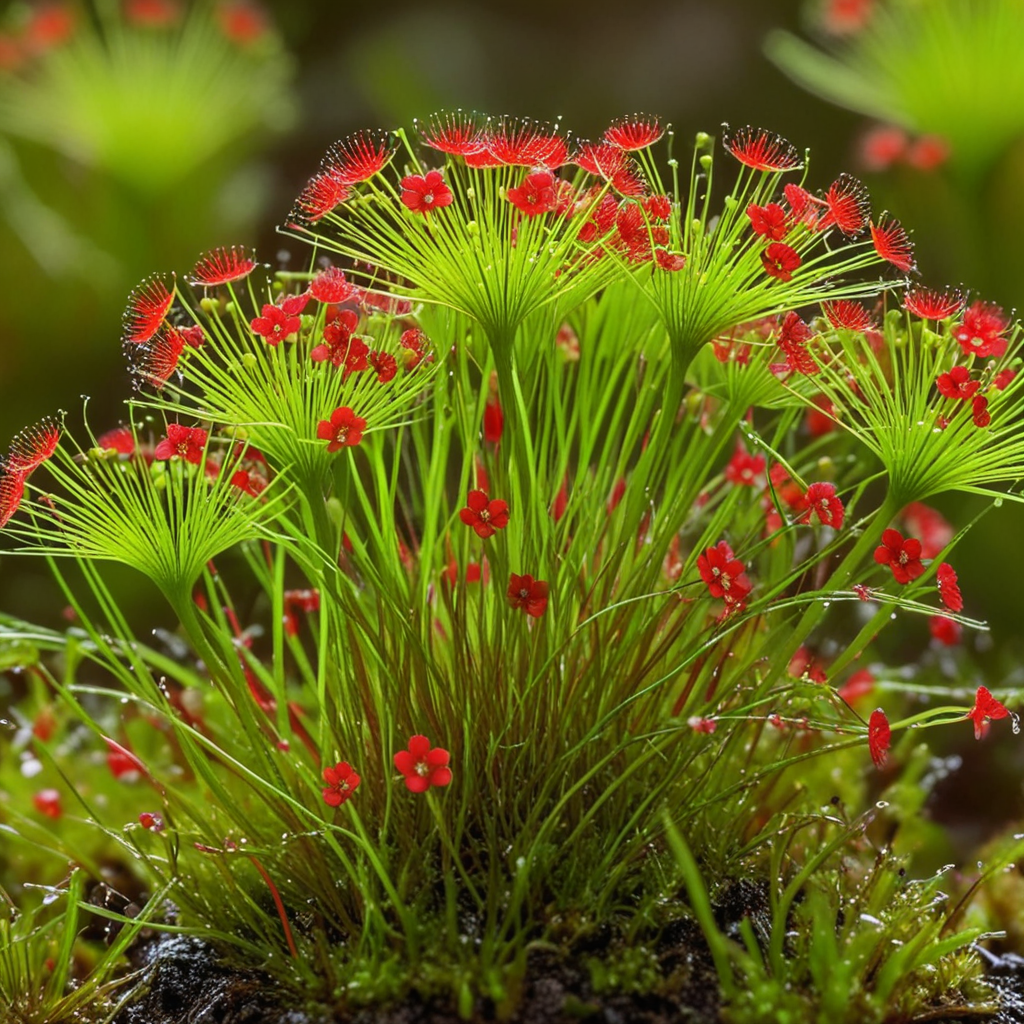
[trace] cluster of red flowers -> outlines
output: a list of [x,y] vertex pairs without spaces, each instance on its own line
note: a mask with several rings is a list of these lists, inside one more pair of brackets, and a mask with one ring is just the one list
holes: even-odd
[[862,165],[869,171],[884,171],[895,165],[903,164],[921,171],[932,171],[944,164],[950,155],[950,146],[946,139],[939,135],[928,133],[912,138],[900,126],[880,124],[867,131],[860,141],[860,157]]
[[[406,749],[397,752],[393,759],[395,767],[401,774],[408,790],[415,793],[424,793],[432,787],[445,787],[451,783],[452,773],[449,767],[450,756],[448,751],[440,747],[431,748],[429,739],[422,735],[413,735],[409,740]],[[327,785],[322,791],[322,799],[331,807],[337,808],[353,796],[362,778],[347,761],[323,768],[322,776]]]

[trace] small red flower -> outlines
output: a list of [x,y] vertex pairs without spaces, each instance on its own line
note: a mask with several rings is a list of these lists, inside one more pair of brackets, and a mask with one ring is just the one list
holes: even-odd
[[763,478],[766,465],[766,459],[764,455],[751,455],[742,444],[738,444],[733,456],[725,469],[725,476],[728,481],[736,485],[749,486],[756,486]]
[[108,738],[104,737],[107,748],[106,762],[111,773],[116,780],[126,782],[135,782],[144,775],[148,774],[142,762],[127,748]]
[[993,380],[993,387],[997,390],[1002,391],[1011,383],[1016,376],[1016,371],[1010,368],[1006,368],[997,373]]
[[979,428],[984,428],[988,427],[991,421],[991,415],[988,410],[988,399],[983,396],[975,396],[972,403],[972,416],[975,426]]
[[309,294],[317,301],[326,304],[336,304],[344,302],[354,297],[357,290],[355,286],[348,282],[344,273],[340,268],[331,266],[317,274],[310,283]]
[[808,408],[806,415],[806,422],[809,433],[814,437],[823,436],[837,429],[835,404],[823,394],[812,397],[812,406]]
[[348,199],[352,191],[351,186],[339,180],[329,173],[321,172],[311,177],[296,200],[292,215],[294,219],[311,223],[316,223],[342,203]]
[[852,674],[843,686],[838,689],[838,696],[851,705],[871,693],[875,685],[875,677],[869,669],[860,669]]
[[404,361],[404,366],[407,371],[411,371],[422,361],[424,354],[423,348],[425,336],[422,330],[418,328],[409,328],[402,333],[400,340],[401,347],[406,350]]
[[970,380],[970,371],[967,367],[958,365],[953,367],[947,372],[940,374],[936,381],[937,388],[944,397],[952,399],[965,400],[971,399],[979,389],[980,382]]
[[781,242],[772,242],[761,254],[761,260],[766,273],[780,281],[787,282],[791,280],[793,272],[800,267],[802,261],[798,253],[790,246]]
[[666,221],[671,216],[672,210],[672,203],[669,195],[652,195],[645,199],[643,205],[645,210],[652,219],[658,221]]
[[928,288],[921,285],[914,285],[905,292],[902,304],[905,310],[924,320],[939,321],[955,316],[965,307],[965,297],[961,289],[951,289],[943,290]]
[[716,720],[698,716],[694,716],[689,718],[687,723],[695,733],[711,734],[716,731],[717,725]]
[[932,637],[944,646],[955,646],[960,643],[962,636],[962,627],[958,622],[946,616],[934,615],[929,618],[929,630]]
[[506,595],[508,603],[515,609],[522,610],[528,615],[534,618],[540,618],[545,613],[549,597],[549,587],[546,581],[535,580],[530,574],[519,575],[512,573]]
[[154,28],[166,27],[174,24],[180,19],[182,11],[178,3],[168,0],[128,0],[124,5],[124,12],[125,18],[128,22],[141,27]]
[[819,224],[819,228],[823,229],[834,224],[844,235],[855,236],[861,233],[867,224],[870,214],[870,200],[866,188],[858,179],[847,173],[842,173],[830,186],[825,196],[827,211]]
[[892,125],[877,125],[869,130],[860,140],[860,161],[868,171],[883,171],[904,157],[908,144],[907,134],[901,129]]
[[60,439],[61,429],[60,423],[52,417],[47,417],[37,423],[24,429],[16,435],[12,441],[6,458],[3,463],[8,473],[19,474],[26,476],[52,456],[56,450]]
[[723,540],[714,547],[707,548],[703,554],[698,556],[697,564],[702,580],[707,584],[709,592],[712,597],[724,599],[729,606],[741,607],[753,587],[745,573],[745,567],[742,561],[736,558],[727,542]]
[[258,265],[253,254],[243,246],[219,247],[201,256],[193,269],[190,283],[196,286],[212,287],[243,279],[249,275]]
[[906,273],[915,269],[913,254],[913,247],[905,230],[897,219],[887,218],[884,213],[877,224],[871,223],[871,236],[876,253],[883,259]]
[[870,20],[876,0],[825,0],[820,15],[823,29],[834,35],[846,35],[857,32],[864,28]]
[[835,485],[828,482],[816,482],[811,484],[798,507],[803,512],[798,521],[802,523],[810,523],[812,514],[816,515],[821,523],[837,530],[843,526],[845,511],[841,500],[837,498]]
[[531,172],[518,188],[509,188],[506,194],[509,201],[526,216],[534,216],[546,213],[553,209],[556,201],[555,177],[549,170]]
[[[489,156],[500,164],[534,167],[542,167],[552,170],[566,163],[569,157],[568,145],[563,137],[548,125],[525,118],[508,117],[502,119],[491,128],[487,151]],[[471,157],[466,163],[475,163]]]
[[842,299],[829,302],[821,302],[821,311],[833,329],[845,329],[860,332],[872,331],[875,326],[870,311],[860,303],[853,300]]
[[425,126],[419,126],[421,136],[425,144],[442,152],[463,157],[485,152],[488,145],[488,133],[480,123],[480,117],[474,113],[459,110],[436,113],[432,115]]
[[25,474],[12,472],[0,469],[0,529],[5,527],[18,508],[24,495],[25,481]]
[[963,599],[958,584],[958,577],[952,566],[948,563],[941,563],[937,571],[937,579],[940,597],[944,605],[953,612],[960,612],[963,608]]
[[376,374],[378,383],[388,383],[397,375],[397,362],[394,356],[385,352],[370,351],[367,355],[368,364]]
[[880,709],[875,709],[869,718],[868,733],[869,752],[876,768],[881,769],[887,761],[891,738],[891,730],[885,713]]
[[141,812],[138,817],[138,822],[144,829],[156,833],[162,832],[165,826],[163,818],[160,814],[153,812]]
[[48,788],[39,791],[33,795],[33,805],[38,812],[54,820],[59,819],[62,814],[61,800],[59,790]]
[[1007,347],[1007,339],[1002,336],[1010,322],[999,305],[976,301],[965,311],[962,323],[953,327],[953,336],[960,345],[965,355],[973,355],[984,358],[1003,356]]
[[623,150],[630,151],[642,150],[658,142],[665,132],[657,117],[640,114],[635,114],[630,116],[619,118],[606,129],[603,136],[606,142]]
[[933,134],[927,134],[921,136],[911,144],[906,154],[906,163],[920,171],[928,172],[934,170],[946,162],[952,150],[947,140],[941,136]]
[[190,428],[176,423],[168,424],[166,437],[157,445],[153,455],[156,460],[167,460],[178,456],[191,464],[201,464],[208,436],[207,431],[201,428]]
[[975,705],[965,717],[974,720],[975,737],[979,740],[987,733],[990,721],[1009,717],[1010,713],[1006,707],[992,695],[986,687],[980,686],[976,693]]
[[459,513],[461,521],[466,525],[472,527],[478,536],[485,539],[493,535],[496,530],[505,528],[509,520],[508,504],[500,499],[490,500],[484,490],[471,490],[468,495],[467,504]]
[[159,390],[164,388],[173,374],[177,371],[179,361],[186,345],[186,339],[180,330],[165,324],[151,341],[132,350],[133,371],[138,378]]
[[379,173],[391,160],[395,151],[394,141],[390,133],[379,131],[361,131],[336,142],[329,148],[322,165],[324,172],[343,185],[351,185],[367,181]]
[[825,206],[824,201],[814,196],[804,188],[793,183],[789,183],[784,186],[783,192],[790,209],[794,221],[804,224],[813,230],[817,230],[820,216],[818,208]]
[[332,453],[344,447],[352,447],[358,445],[362,438],[362,433],[366,425],[366,420],[356,415],[350,407],[341,407],[336,409],[331,413],[330,420],[320,420],[317,429],[317,437],[321,440],[328,440],[327,452]]
[[310,353],[311,360],[315,362],[331,361],[335,367],[345,366],[346,373],[355,372],[366,368],[368,364],[368,347],[362,340],[352,334],[358,323],[358,314],[351,310],[342,310],[337,317],[324,326],[323,343],[313,348]]
[[787,236],[790,227],[786,210],[779,203],[772,202],[763,207],[753,204],[748,206],[746,212],[751,222],[751,227],[755,234],[779,242]]
[[249,46],[261,39],[269,31],[266,16],[262,10],[246,0],[228,0],[219,4],[217,8],[217,17],[221,30],[228,39],[240,46]]
[[672,252],[660,247],[654,250],[655,259],[659,267],[670,272],[676,272],[682,270],[686,264],[686,257],[681,254]]
[[361,780],[350,764],[346,762],[340,762],[333,766],[329,766],[323,769],[322,776],[327,785],[322,791],[323,800],[331,807],[338,807],[352,797]]
[[898,530],[890,528],[885,530],[882,535],[882,545],[876,548],[873,556],[876,563],[889,566],[896,581],[901,584],[906,584],[922,575],[924,568],[920,560],[921,552],[921,542],[915,538],[904,538]]
[[250,325],[252,332],[264,338],[267,344],[275,347],[289,336],[297,333],[301,326],[301,318],[297,315],[290,315],[280,306],[269,304],[264,304],[261,311],[261,315],[251,320]]
[[430,170],[424,175],[410,175],[403,178],[401,182],[402,193],[400,197],[402,204],[412,212],[426,214],[436,209],[446,207],[454,201],[454,194],[444,181],[442,172],[438,170]]
[[782,171],[800,167],[800,157],[796,147],[780,136],[761,129],[745,126],[734,132],[724,125],[722,141],[725,147],[735,158],[745,165],[759,171]]
[[130,295],[128,304],[122,319],[124,330],[122,338],[123,342],[139,344],[149,341],[159,330],[174,300],[173,286],[169,289],[164,279],[159,276],[152,276],[141,283]]
[[501,405],[497,396],[492,396],[485,405],[483,417],[483,433],[485,441],[496,445],[500,442],[503,430],[504,419]]
[[431,748],[429,739],[422,735],[413,735],[408,742],[407,749],[397,752],[394,756],[394,764],[397,770],[402,773],[407,788],[413,793],[424,793],[432,787],[445,787],[452,781],[452,772],[448,766],[450,758],[449,752],[442,748]]
[[69,4],[53,2],[37,4],[31,9],[28,22],[25,27],[24,34],[26,46],[33,52],[41,52],[61,45],[72,37],[77,21],[74,11]]
[[785,317],[779,329],[778,344],[787,357],[786,368],[808,376],[819,372],[819,367],[813,355],[807,350],[806,346],[813,336],[809,326],[794,312],[790,312]]

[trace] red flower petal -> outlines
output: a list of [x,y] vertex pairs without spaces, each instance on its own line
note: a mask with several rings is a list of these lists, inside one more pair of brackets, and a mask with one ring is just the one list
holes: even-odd
[[201,256],[193,269],[190,283],[196,286],[212,287],[242,279],[249,275],[257,265],[254,253],[242,246],[232,246],[213,249]]
[[0,530],[6,525],[17,510],[24,495],[25,479],[25,474],[0,471]]
[[488,149],[489,136],[486,125],[486,118],[474,112],[457,110],[434,113],[423,126],[417,124],[423,143],[442,152],[454,155],[465,156],[482,153]]
[[351,185],[369,180],[381,171],[393,157],[396,148],[393,133],[377,130],[358,132],[334,143],[329,149],[322,163],[322,170],[342,185]]
[[321,172],[311,177],[295,201],[291,216],[295,220],[308,223],[316,223],[342,203],[351,195],[351,186],[340,181],[329,173]]
[[124,326],[122,341],[130,343],[144,343],[154,336],[162,324],[174,300],[173,283],[169,289],[164,278],[155,274],[142,282],[130,295],[128,305],[123,315],[122,321]]
[[830,186],[825,196],[827,212],[818,227],[824,228],[834,224],[845,235],[856,236],[866,227],[870,214],[870,199],[866,188],[858,179],[844,172]]
[[844,329],[861,332],[873,330],[875,326],[870,312],[863,304],[847,299],[842,299],[831,302],[821,302],[821,311],[833,329]]
[[762,129],[746,126],[733,131],[724,124],[722,139],[724,147],[738,160],[745,165],[760,171],[782,171],[798,168],[802,162],[797,148],[780,136]]
[[902,304],[904,309],[922,319],[936,321],[943,320],[957,315],[963,310],[966,299],[961,289],[949,289],[942,291],[915,284],[906,291]]
[[53,417],[47,417],[37,423],[22,430],[12,441],[4,465],[8,473],[27,475],[52,456],[59,442],[61,431],[61,424]]
[[642,150],[654,144],[663,136],[664,131],[657,116],[635,114],[617,119],[604,131],[604,139],[610,144],[626,151]]
[[877,224],[871,223],[871,236],[875,250],[881,258],[905,272],[909,272],[915,269],[915,262],[913,256],[913,247],[905,230],[898,220],[889,218],[884,213]]
[[868,733],[869,751],[876,768],[882,768],[887,761],[891,738],[891,730],[885,713],[880,709],[875,709],[869,718]]

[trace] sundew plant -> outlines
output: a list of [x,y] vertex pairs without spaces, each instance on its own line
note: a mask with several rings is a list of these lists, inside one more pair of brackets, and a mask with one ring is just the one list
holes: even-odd
[[[53,873],[32,871],[69,914],[81,901],[81,878],[120,858],[148,892],[143,922],[200,936],[236,965],[263,970],[297,1002],[345,1008],[419,993],[471,1018],[517,1019],[536,953],[568,955],[588,936],[611,933],[622,944],[618,969],[591,972],[589,992],[678,988],[642,942],[681,919],[698,924],[733,1020],[877,1020],[987,1004],[967,928],[932,880],[904,881],[905,851],[869,831],[882,815],[891,834],[924,800],[924,727],[1016,727],[1011,692],[915,685],[912,708],[875,652],[877,636],[898,630],[911,644],[956,647],[964,631],[983,629],[957,585],[954,533],[924,501],[953,490],[1013,501],[1024,467],[1019,331],[994,304],[914,283],[910,238],[851,175],[815,184],[797,148],[766,131],[744,127],[683,145],[653,116],[620,118],[595,143],[574,139],[556,125],[453,111],[397,132],[362,132],[333,145],[282,229],[310,249],[307,271],[270,272],[250,250],[228,246],[204,255],[189,274],[149,277],[129,299],[122,342],[138,388],[123,417],[48,417],[12,440],[0,478],[0,524],[11,555],[45,557],[67,600],[70,629],[47,631],[5,616],[0,639],[20,695],[3,748],[5,888],[32,856],[56,858]],[[137,637],[109,575],[109,562],[137,569],[167,598],[167,630]],[[15,1000],[64,997],[63,985],[31,978],[52,933],[24,928],[0,972]],[[723,886],[753,877],[766,885],[765,915],[729,933],[714,914]],[[94,970],[97,1020],[114,1004],[111,973]]]

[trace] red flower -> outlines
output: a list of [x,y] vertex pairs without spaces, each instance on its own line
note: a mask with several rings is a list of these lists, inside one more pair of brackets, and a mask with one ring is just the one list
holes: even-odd
[[122,337],[123,342],[140,344],[148,341],[157,333],[173,303],[174,297],[173,288],[169,289],[161,276],[152,276],[141,283],[130,295],[128,304],[122,319],[124,330]]
[[824,207],[824,201],[814,196],[804,188],[792,183],[784,185],[783,193],[789,206],[794,220],[804,224],[814,230],[818,229],[819,213],[815,207]]
[[604,138],[606,142],[623,150],[632,151],[645,149],[660,140],[664,132],[657,117],[639,114],[620,118],[613,122],[604,132]]
[[867,308],[853,300],[842,299],[830,302],[821,302],[822,313],[833,329],[845,329],[860,332],[873,330],[875,326],[871,314]]
[[24,495],[25,479],[25,474],[12,472],[0,469],[0,529],[4,528],[18,508]]
[[16,435],[12,441],[6,458],[3,463],[8,473],[26,476],[52,456],[59,443],[61,431],[60,423],[51,417],[47,417],[37,423],[24,429]]
[[662,221],[668,220],[672,212],[672,204],[669,195],[651,195],[644,200],[643,204],[644,208],[648,214],[653,220]]
[[809,433],[814,437],[824,436],[837,428],[834,403],[823,394],[812,397],[812,406],[808,408],[806,415],[806,422]]
[[717,725],[715,720],[698,716],[694,716],[689,718],[687,723],[694,732],[706,734],[712,734],[716,731]]
[[158,28],[172,25],[178,21],[181,15],[181,7],[172,0],[127,0],[124,6],[124,12],[126,20],[138,26]]
[[897,219],[888,218],[883,214],[877,225],[871,223],[871,236],[875,250],[880,257],[906,273],[915,269],[913,254],[913,247],[905,230]]
[[141,777],[148,774],[142,762],[127,748],[104,736],[104,741],[107,746],[107,765],[114,778],[119,781],[130,782],[136,781]]
[[378,383],[388,383],[397,375],[397,362],[394,356],[385,352],[370,351],[367,356],[368,363],[376,374]]
[[975,426],[979,428],[986,428],[991,423],[991,415],[988,411],[988,399],[983,396],[975,396],[972,403],[972,416]]
[[934,615],[929,618],[929,630],[932,637],[944,646],[955,646],[960,643],[962,635],[962,628],[958,622],[946,616]]
[[659,247],[654,250],[655,259],[659,267],[670,272],[676,272],[682,270],[686,264],[686,257],[678,253],[674,253]]
[[336,319],[325,325],[323,343],[313,348],[310,353],[311,361],[318,362],[330,360],[336,368],[345,365],[347,373],[354,372],[367,368],[368,346],[359,338],[352,335],[359,319],[357,314],[350,310],[342,310]]
[[734,454],[725,469],[725,478],[735,485],[754,486],[758,484],[758,478],[763,476],[766,465],[766,458],[762,455],[750,455],[742,444],[738,444]]
[[924,568],[920,560],[921,552],[921,542],[915,538],[904,539],[900,531],[889,528],[882,533],[882,545],[876,548],[873,556],[876,563],[889,566],[897,583],[906,584],[922,575]]
[[381,171],[391,160],[395,151],[395,145],[390,133],[365,131],[355,133],[335,143],[329,148],[322,165],[325,172],[342,185],[351,185],[367,181]]
[[449,752],[442,748],[431,748],[429,739],[422,735],[413,735],[408,742],[407,749],[398,752],[393,756],[396,769],[404,775],[407,788],[414,793],[422,793],[433,787],[445,787],[451,782],[452,772],[448,766],[450,758]]
[[162,832],[164,828],[164,820],[160,814],[153,812],[141,812],[138,817],[139,824],[146,830],[156,833]]
[[942,291],[925,287],[921,285],[915,285],[907,289],[902,302],[903,308],[919,318],[926,320],[939,321],[955,316],[964,308],[965,300],[963,292],[959,289],[949,289]]
[[837,690],[838,696],[848,703],[852,704],[867,695],[875,688],[875,677],[869,669],[860,669],[851,675],[844,685]]
[[333,411],[329,420],[320,420],[317,429],[317,437],[321,440],[328,440],[327,452],[332,453],[339,450],[343,447],[350,447],[358,445],[362,438],[362,432],[366,425],[366,420],[356,415],[350,407],[340,407]]
[[846,236],[855,236],[861,232],[867,224],[870,214],[870,201],[866,188],[858,179],[847,173],[842,173],[830,186],[825,196],[826,212],[818,226],[823,229],[833,224]]
[[512,573],[506,595],[508,603],[515,609],[523,610],[528,615],[534,618],[540,618],[545,613],[549,596],[549,587],[546,581],[535,580],[530,574],[519,575]]
[[483,417],[483,430],[484,440],[497,445],[502,437],[504,419],[501,405],[497,396],[492,396],[485,405]]
[[351,187],[330,174],[322,172],[312,176],[296,199],[292,215],[294,219],[305,221],[309,223],[316,223],[351,196]]
[[60,45],[70,39],[74,31],[76,23],[75,13],[67,3],[39,3],[31,11],[25,30],[25,41],[28,48],[35,52],[41,52]]
[[556,200],[555,177],[550,171],[543,170],[530,173],[518,188],[509,188],[506,193],[508,200],[527,216],[533,216],[543,214],[553,209]]
[[339,268],[331,266],[317,274],[310,283],[309,294],[318,301],[325,304],[335,304],[344,302],[354,297],[357,288],[348,282],[343,271]]
[[782,242],[772,242],[761,254],[761,260],[766,273],[780,281],[787,282],[791,280],[792,274],[802,263],[800,256],[794,249]]
[[920,538],[922,543],[922,558],[934,558],[947,546],[952,539],[954,532],[953,527],[938,510],[919,502],[913,502],[900,513],[909,531]]
[[167,435],[156,447],[154,454],[155,460],[167,460],[173,457],[182,457],[188,462],[197,465],[201,463],[208,435],[203,428],[190,428],[173,422],[167,426]]
[[979,740],[987,733],[990,720],[996,720],[1011,716],[1009,710],[989,692],[986,687],[980,686],[976,693],[975,705],[965,717],[974,720],[975,737]]
[[736,558],[727,542],[723,540],[714,547],[709,547],[697,560],[698,570],[712,597],[724,599],[729,606],[741,607],[752,588],[742,561]]
[[38,812],[55,820],[61,818],[62,812],[60,793],[55,789],[49,788],[36,792],[33,797],[33,805]]
[[251,45],[264,36],[268,30],[266,17],[262,10],[244,0],[229,0],[218,5],[217,12],[218,22],[225,36],[231,41],[241,46]]
[[782,206],[772,201],[763,207],[752,204],[747,207],[746,213],[751,222],[752,229],[756,235],[765,237],[771,240],[780,241],[789,233],[788,215]]
[[[569,156],[566,140],[548,125],[525,118],[508,118],[503,119],[491,129],[487,149],[489,157],[501,164],[554,169],[566,163]],[[471,157],[466,161],[472,165],[476,162]]]
[[478,124],[478,115],[459,110],[439,113],[432,115],[426,126],[418,128],[425,144],[442,152],[463,157],[485,152],[488,145],[488,132]]
[[261,311],[261,316],[251,319],[250,326],[254,333],[263,337],[267,344],[276,347],[281,341],[298,332],[301,326],[301,318],[297,315],[290,315],[280,306],[269,304],[264,304]]
[[248,276],[257,265],[254,255],[243,246],[214,248],[202,256],[193,269],[190,283],[196,286],[212,287],[242,279]]
[[812,337],[812,331],[796,312],[790,312],[786,316],[779,330],[778,344],[787,357],[786,368],[805,375],[814,375],[820,370],[814,357],[805,347]]
[[937,579],[940,597],[944,605],[953,612],[960,612],[963,608],[963,599],[958,584],[958,577],[952,566],[948,563],[941,563],[937,571]]
[[405,369],[410,372],[420,363],[424,355],[423,348],[425,336],[422,330],[418,328],[409,328],[403,332],[400,338],[400,346],[407,350],[404,361]]
[[815,482],[810,485],[807,492],[802,499],[798,509],[804,511],[798,521],[802,523],[810,523],[812,514],[816,515],[821,523],[837,530],[842,528],[845,511],[841,500],[836,497],[836,489],[834,484],[826,482]]
[[863,166],[869,171],[880,171],[888,169],[892,164],[903,158],[907,148],[908,141],[906,133],[901,129],[892,125],[877,125],[868,131],[862,138],[860,144],[860,156]]
[[831,34],[842,35],[854,33],[865,27],[870,19],[876,0],[826,0],[821,13],[822,26]]
[[973,397],[980,387],[980,382],[971,380],[969,368],[957,365],[951,368],[948,372],[940,374],[936,381],[937,388],[944,397],[952,399],[967,400]]
[[468,495],[467,504],[459,513],[461,521],[466,525],[472,527],[478,536],[485,539],[493,535],[496,530],[505,528],[509,520],[508,504],[502,500],[489,500],[486,492],[482,490],[471,490]]
[[1003,391],[1012,381],[1016,375],[1016,371],[1012,369],[1006,368],[997,373],[993,380],[993,386],[996,390]]
[[733,132],[725,125],[723,131],[723,145],[735,158],[745,165],[760,171],[782,171],[797,168],[800,164],[799,152],[792,144],[780,136],[761,129],[757,129],[747,126]]
[[951,148],[948,142],[941,136],[933,134],[927,134],[921,136],[912,143],[906,154],[906,161],[910,166],[925,172],[931,171],[945,163],[951,152]]
[[426,214],[435,209],[449,206],[455,200],[452,191],[444,182],[442,172],[438,170],[429,170],[426,175],[412,175],[404,177],[401,182],[402,193],[400,198],[403,205],[413,212]]
[[961,347],[965,355],[974,355],[980,357],[1000,357],[1006,352],[1007,340],[1001,336],[1009,325],[1009,320],[998,305],[976,301],[965,312],[962,323],[953,327],[953,335]]
[[876,768],[881,769],[887,761],[891,735],[890,727],[885,713],[880,709],[876,709],[870,716],[868,728],[868,735],[869,751]]
[[361,779],[348,762],[340,762],[333,766],[329,766],[323,769],[322,776],[327,785],[322,791],[322,796],[325,803],[332,807],[338,807],[350,798],[360,783]]

